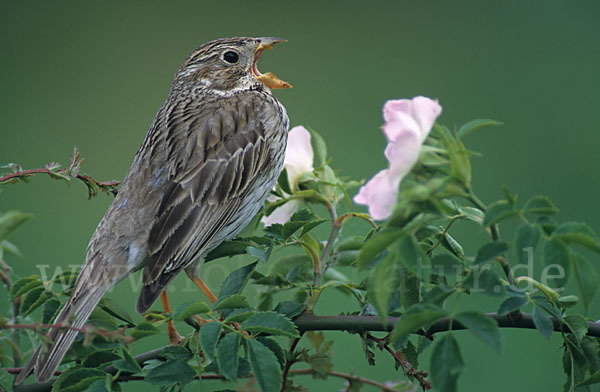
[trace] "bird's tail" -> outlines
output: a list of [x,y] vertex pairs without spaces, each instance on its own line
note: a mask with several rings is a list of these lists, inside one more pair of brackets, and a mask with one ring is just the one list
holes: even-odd
[[[51,344],[46,348],[43,343],[39,346],[30,360],[19,375],[15,381],[15,385],[22,383],[35,367],[35,375],[38,381],[44,382],[50,379],[59,365],[78,333],[77,329],[81,329],[108,288],[103,285],[93,288],[77,285],[74,292],[56,318],[54,324],[63,324],[69,328],[52,328],[48,335]],[[77,286],[81,287],[81,291],[77,292]]]

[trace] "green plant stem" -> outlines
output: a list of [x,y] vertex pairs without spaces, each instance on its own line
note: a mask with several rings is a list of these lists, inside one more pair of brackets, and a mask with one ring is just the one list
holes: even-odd
[[[470,201],[478,208],[485,213],[487,209],[487,207],[476,195],[470,188],[466,197],[469,201]],[[500,236],[498,226],[494,224],[490,226],[490,233],[492,240],[496,241],[500,239]]]

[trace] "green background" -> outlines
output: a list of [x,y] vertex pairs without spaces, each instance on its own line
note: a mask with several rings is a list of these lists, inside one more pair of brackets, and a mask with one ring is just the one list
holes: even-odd
[[[0,163],[16,162],[29,169],[53,161],[67,162],[75,145],[87,160],[83,170],[98,179],[121,179],[162,101],[166,96],[173,73],[190,51],[205,41],[225,36],[282,36],[290,41],[261,58],[260,70],[273,72],[296,87],[275,93],[287,108],[292,125],[304,124],[321,132],[329,146],[333,166],[346,176],[366,179],[384,167],[381,107],[387,99],[424,95],[438,98],[444,110],[439,122],[454,127],[474,118],[494,118],[506,125],[468,137],[467,147],[484,154],[474,162],[474,186],[486,203],[501,197],[503,185],[518,193],[522,201],[536,194],[547,194],[561,209],[559,220],[585,220],[600,232],[598,147],[600,135],[597,119],[600,84],[600,4],[596,1],[434,1],[354,2],[268,1],[178,2],[156,1],[119,2],[59,1],[20,2],[0,1]],[[35,214],[11,239],[25,253],[24,259],[8,258],[18,275],[37,273],[35,265],[65,266],[81,263],[88,239],[112,198],[103,195],[88,202],[84,185],[74,183],[71,187],[39,177],[30,184],[5,187],[0,195],[0,211],[18,209]],[[467,366],[459,384],[460,391],[561,390],[563,382],[560,341],[553,338],[549,344],[535,331],[503,330],[504,347],[500,356],[464,333],[459,333]],[[358,337],[340,333],[329,333],[336,342],[336,370],[351,372],[381,381],[402,379],[389,357],[377,354],[377,367],[367,367]],[[225,273],[246,260],[237,259],[207,269],[208,284],[217,288]],[[334,295],[318,310],[323,314],[353,309],[348,298]],[[110,295],[132,311],[136,295],[125,282]],[[184,289],[185,279],[175,280],[174,302],[201,294]],[[304,377],[313,390],[340,390],[342,381],[314,382]],[[165,335],[134,347],[136,352],[164,342]],[[224,386],[218,382],[205,382],[201,390],[210,391]],[[140,385],[127,384],[124,391],[140,390]],[[489,312],[497,309],[496,301],[489,301]],[[419,366],[429,368],[427,354]],[[596,300],[592,314],[600,310]]]

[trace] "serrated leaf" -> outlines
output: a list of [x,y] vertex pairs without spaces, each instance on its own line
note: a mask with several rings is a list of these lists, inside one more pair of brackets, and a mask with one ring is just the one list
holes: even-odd
[[[553,236],[548,240],[544,242],[542,253],[543,262],[546,267],[542,276],[543,280],[542,283],[555,288],[564,288],[570,277],[571,263],[571,255],[568,247],[562,240]],[[548,275],[553,269],[557,271],[557,274]],[[549,278],[551,282],[547,282]]]
[[45,302],[42,314],[42,323],[47,324],[51,322],[57,314],[60,308],[61,304],[59,300],[55,298],[52,298]]
[[284,167],[279,176],[277,182],[281,188],[284,192],[291,195],[293,193],[289,182],[289,178],[288,173],[286,168]]
[[573,270],[575,279],[583,300],[584,307],[586,312],[587,313],[594,297],[597,291],[599,278],[595,269],[591,262],[581,255],[577,254],[572,259]]
[[286,354],[283,348],[273,338],[267,337],[258,337],[257,340],[271,350],[276,357],[278,361],[280,366],[283,367],[285,363],[285,358]]
[[236,309],[229,311],[226,318],[225,319],[226,322],[235,322],[240,323],[244,321],[257,312],[255,311],[257,310],[250,308],[239,308],[241,309]]
[[115,301],[109,298],[103,297],[99,304],[100,307],[109,314],[118,319],[125,322],[130,326],[135,326],[135,323],[129,314],[122,305]]
[[409,272],[413,274],[422,281],[428,282],[431,274],[430,263],[429,259],[418,243],[413,235],[407,235],[399,240],[397,243],[398,260],[408,269]]
[[388,313],[388,307],[391,295],[396,291],[397,291],[400,283],[398,276],[398,266],[395,258],[389,255],[385,259],[378,263],[370,275],[369,280],[367,294],[369,300],[376,310],[378,315],[384,324],[386,324]]
[[259,312],[254,315],[242,323],[240,330],[257,333],[267,333],[273,335],[281,335],[294,338],[299,336],[296,325],[292,321],[278,313],[274,312]]
[[463,248],[449,233],[445,233],[441,240],[442,246],[451,252],[452,254],[461,259],[465,259],[465,256]]
[[447,313],[442,309],[436,306],[428,304],[415,304],[406,310],[406,311],[397,321],[391,334],[391,342],[393,343],[397,342],[411,333],[440,319],[447,316]]
[[515,250],[519,264],[527,265],[529,261],[529,257],[533,257],[533,253],[539,241],[541,235],[541,231],[537,225],[526,222],[518,226],[515,236]]
[[498,315],[504,315],[520,308],[529,303],[529,300],[527,296],[521,295],[523,296],[512,296],[508,298],[503,302],[501,304],[498,311]]
[[205,324],[200,328],[199,339],[202,349],[207,358],[211,360],[215,358],[215,351],[222,329],[222,325],[217,322],[211,322]]
[[27,277],[21,278],[14,283],[11,289],[10,296],[11,302],[17,297],[22,295],[35,288],[43,285],[43,283],[36,275],[32,275]]
[[498,353],[500,353],[501,347],[501,335],[496,321],[480,312],[474,311],[466,311],[456,315],[455,319],[468,328],[468,330],[487,344]]
[[309,131],[311,136],[311,143],[317,162],[318,166],[324,165],[327,161],[327,149],[326,144],[324,140],[320,134],[309,127]]
[[[210,307],[204,302],[197,302],[191,304],[181,311],[176,317],[176,321],[182,321],[196,314],[204,314],[210,312]],[[174,317],[175,319],[175,314]]]
[[163,347],[157,354],[157,357],[162,357],[168,360],[173,360],[180,359],[186,361],[190,360],[193,356],[192,352],[187,348],[183,346],[174,346],[171,345]]
[[144,380],[154,385],[162,387],[177,383],[187,384],[193,380],[196,374],[195,370],[188,365],[183,359],[175,359],[151,369]]
[[492,261],[497,257],[502,255],[509,249],[509,245],[503,241],[496,241],[483,245],[478,251],[474,263],[475,265],[487,262]]
[[370,263],[389,246],[407,233],[401,230],[385,230],[375,234],[367,240],[361,249],[356,263],[358,268],[361,269],[365,267]]
[[558,212],[558,208],[545,196],[538,195],[528,200],[523,207],[522,210],[524,213],[545,215],[549,215],[554,214]]
[[244,241],[233,239],[235,240],[225,241],[216,248],[207,254],[204,259],[205,263],[221,258],[226,257],[231,257],[236,255],[245,254],[248,246],[248,243]]
[[592,374],[587,378],[576,385],[577,387],[581,387],[595,384],[600,383],[600,371],[596,371],[596,372]]
[[83,362],[83,366],[87,368],[98,368],[107,366],[112,363],[120,359],[120,356],[110,350],[99,350],[101,351],[96,351],[87,356]]
[[134,374],[139,374],[143,372],[139,364],[126,348],[122,348],[122,358],[114,363],[115,368],[122,371]]
[[40,306],[47,300],[53,296],[46,291],[45,287],[41,287],[37,287],[29,291],[26,295],[21,305],[20,310],[21,314],[26,316],[32,312]]
[[432,257],[430,261],[433,273],[445,276],[459,278],[462,270],[463,266],[460,260],[456,256],[449,254],[443,253]]
[[[482,268],[479,269],[473,268],[463,282],[464,287],[469,288],[471,292],[483,293],[492,296],[503,296],[507,292],[502,280],[496,272],[490,269]],[[482,267],[490,267],[485,265]]]
[[536,304],[533,310],[533,320],[536,328],[545,338],[549,340],[553,332],[553,325],[552,321],[548,315]]
[[587,224],[578,222],[568,222],[559,225],[552,234],[552,238],[554,238],[562,240],[569,244],[578,244],[594,251],[600,253],[600,244],[595,233]]
[[154,325],[146,321],[142,321],[135,327],[131,333],[131,337],[135,340],[138,340],[142,338],[156,334],[160,332]]
[[267,347],[256,339],[248,339],[248,355],[251,368],[262,392],[280,392],[281,386],[282,372],[275,354]]
[[267,262],[270,256],[272,249],[272,245],[265,249],[260,248],[253,246],[248,246],[246,250],[249,255],[254,257],[260,260],[260,261]]
[[71,368],[61,374],[53,384],[52,387],[52,392],[78,392],[86,391],[90,385],[98,380],[104,380],[106,373],[97,369],[79,368]]
[[563,322],[568,326],[570,330],[576,337],[578,342],[580,343],[586,334],[588,330],[588,325],[585,319],[581,315],[575,314],[564,317]]
[[217,348],[217,358],[220,374],[229,380],[236,380],[239,361],[238,351],[241,337],[239,333],[234,333],[226,334],[219,342]]
[[254,262],[247,265],[237,269],[227,276],[222,285],[220,290],[219,299],[225,298],[235,294],[240,294],[247,283],[249,279],[252,272],[258,263],[259,262]]
[[235,294],[225,298],[221,299],[213,305],[213,310],[232,309],[245,308],[249,308],[250,306],[247,299],[244,295],[239,294]]
[[520,212],[513,205],[503,201],[494,204],[489,207],[485,213],[485,217],[483,222],[484,226],[490,226],[501,222],[512,217],[517,215]]
[[452,334],[447,334],[440,339],[434,347],[431,359],[431,378],[434,389],[444,392],[456,392],[458,379],[462,372],[464,367],[464,361],[458,343]]
[[297,316],[301,314],[304,310],[304,305],[298,302],[294,301],[281,301],[274,309],[274,311],[285,316],[286,318],[292,319]]
[[20,212],[22,211],[13,210],[0,214],[0,243],[4,240],[15,230],[22,224],[33,216],[31,214]]
[[457,137],[462,138],[472,132],[485,127],[494,126],[499,126],[504,124],[495,120],[487,119],[476,119],[468,122],[459,127],[457,131]]

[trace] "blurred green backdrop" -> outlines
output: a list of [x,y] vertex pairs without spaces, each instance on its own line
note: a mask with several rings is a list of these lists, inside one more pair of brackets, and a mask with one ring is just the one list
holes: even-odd
[[[474,165],[474,185],[486,202],[502,196],[502,185],[520,193],[522,200],[539,193],[548,195],[561,209],[561,220],[585,220],[600,232],[598,203],[600,168],[597,153],[600,135],[597,119],[600,85],[600,4],[596,1],[452,1],[324,2],[310,1],[144,2],[38,1],[0,1],[0,163],[17,162],[27,168],[40,167],[51,160],[66,163],[75,145],[87,160],[83,170],[99,179],[121,179],[164,97],[175,70],[192,49],[205,41],[225,36],[283,36],[290,41],[261,58],[260,70],[273,72],[296,87],[276,94],[288,109],[292,125],[305,124],[323,133],[335,166],[344,175],[368,178],[386,164],[382,152],[386,142],[380,133],[382,104],[388,99],[422,95],[439,98],[444,111],[439,121],[452,127],[481,116],[502,121],[505,126],[470,136],[467,146],[484,154]],[[69,187],[40,177],[28,185],[5,187],[0,195],[0,210],[19,209],[36,215],[11,238],[24,252],[24,259],[8,259],[18,275],[37,273],[36,265],[65,266],[81,263],[88,239],[112,198],[104,195],[87,202],[83,184]],[[546,342],[537,332],[504,330],[504,349],[500,356],[460,332],[467,368],[460,381],[460,391],[494,391],[517,390],[542,391],[563,389],[559,341]],[[357,336],[334,332],[327,335],[336,340],[336,368],[382,381],[402,378],[389,358],[378,354],[376,367],[367,367]],[[132,310],[136,295],[124,283],[110,295]],[[317,309],[323,314],[344,311],[344,297],[330,296],[331,304]],[[340,390],[342,381],[314,382],[304,378],[313,390]],[[216,289],[223,278],[222,269],[207,270],[208,282]],[[135,347],[135,352],[166,342],[163,336]],[[173,302],[195,295],[178,289],[173,295]],[[224,387],[220,382],[206,382],[201,390],[208,391]],[[224,264],[231,268],[245,261],[234,259]],[[134,391],[140,387],[129,383],[123,390]],[[429,368],[427,355],[419,366]],[[174,285],[186,286],[182,276]],[[494,311],[498,304],[491,301],[489,311]]]

